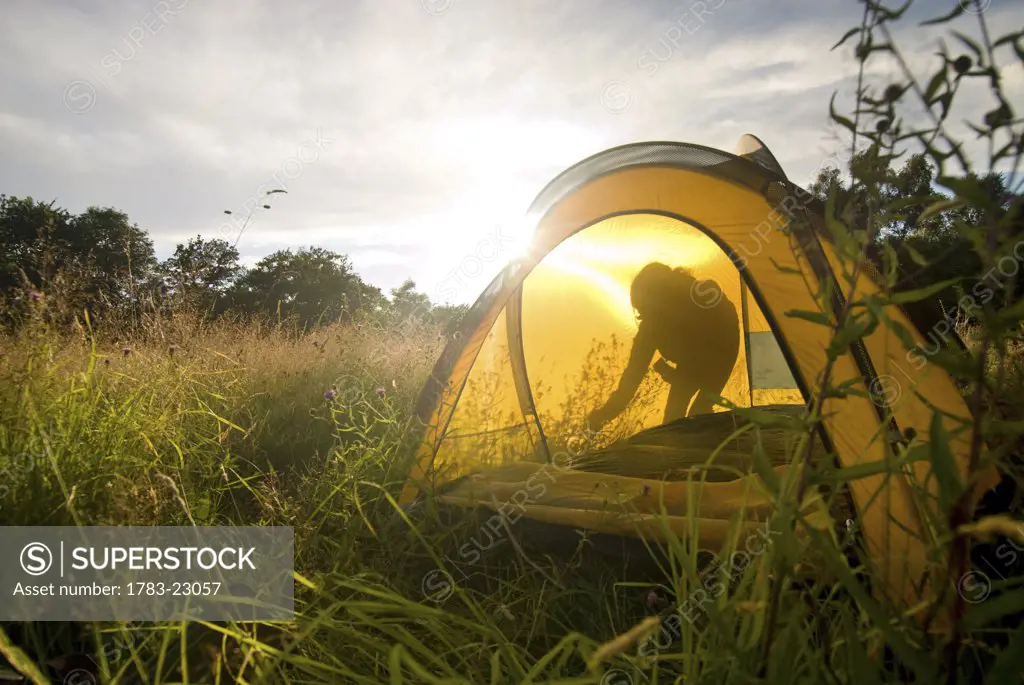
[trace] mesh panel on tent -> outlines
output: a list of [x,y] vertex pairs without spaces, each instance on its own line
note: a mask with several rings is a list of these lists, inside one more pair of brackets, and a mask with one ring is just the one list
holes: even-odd
[[490,331],[478,355],[463,389],[435,460],[435,468],[443,480],[453,479],[480,468],[500,466],[514,461],[529,460],[537,445],[535,426],[532,432],[519,406],[510,358],[505,310]]

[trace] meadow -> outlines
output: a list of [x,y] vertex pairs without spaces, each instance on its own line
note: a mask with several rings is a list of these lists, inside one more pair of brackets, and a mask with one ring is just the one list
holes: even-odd
[[[446,341],[445,331],[426,323],[400,329],[363,321],[300,332],[277,323],[210,321],[185,313],[140,322],[127,332],[54,327],[44,322],[42,300],[30,326],[3,340],[0,367],[0,451],[13,457],[4,465],[0,505],[5,525],[283,525],[295,530],[296,618],[291,623],[7,624],[0,649],[13,668],[36,682],[83,682],[166,683],[276,682],[287,683],[592,683],[630,685],[648,682],[900,682],[938,677],[949,637],[922,634],[913,621],[876,603],[837,556],[826,574],[808,546],[785,531],[766,533],[752,555],[738,541],[710,565],[683,539],[644,564],[595,553],[582,530],[557,549],[532,544],[526,525],[481,545],[481,522],[470,517],[405,519],[395,505],[416,436],[411,405]],[[1003,559],[1008,581],[987,588],[1005,600],[987,599],[960,647],[960,669],[1002,684],[1019,674],[1020,657],[1001,649],[1020,594]],[[767,609],[780,560],[790,565],[771,627]],[[450,561],[468,540],[481,551],[456,574]],[[1019,370],[1002,381],[1019,384]]]

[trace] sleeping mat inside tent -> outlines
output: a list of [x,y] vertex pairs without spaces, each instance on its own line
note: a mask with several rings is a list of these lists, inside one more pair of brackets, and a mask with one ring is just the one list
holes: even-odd
[[[738,414],[728,411],[686,418],[649,429],[608,446],[573,456],[564,451],[549,464],[523,460],[476,471],[444,487],[438,494],[440,502],[461,507],[487,507],[513,520],[524,514],[530,520],[575,528],[585,528],[606,534],[664,540],[666,523],[676,537],[697,534],[703,547],[723,544],[738,518],[740,528],[760,529],[771,516],[772,500],[754,466],[754,455],[759,448],[780,479],[785,477],[797,445],[797,435],[781,426],[752,426]],[[833,519],[841,521],[852,516],[848,502],[841,496],[830,508],[823,493],[814,492],[805,501],[803,512],[816,527],[827,529]],[[799,406],[781,405],[757,408],[761,411],[795,416],[803,410]],[[826,456],[818,441],[811,458],[818,461]]]

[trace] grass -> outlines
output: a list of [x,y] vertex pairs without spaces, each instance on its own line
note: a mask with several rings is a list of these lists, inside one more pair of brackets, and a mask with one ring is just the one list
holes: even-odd
[[[4,525],[281,525],[295,528],[296,618],[292,623],[5,624],[0,647],[11,669],[36,682],[65,679],[88,658],[97,663],[100,683],[599,683],[603,685],[666,682],[746,683],[931,682],[940,674],[942,642],[928,639],[906,618],[875,602],[853,579],[854,571],[840,553],[787,532],[794,513],[785,507],[756,554],[737,555],[746,541],[736,538],[710,566],[686,540],[676,540],[661,554],[626,562],[619,554],[602,555],[594,540],[575,530],[554,547],[533,545],[528,521],[516,531],[490,531],[471,515],[449,519],[431,511],[405,521],[393,504],[408,465],[413,401],[445,342],[439,330],[427,327],[399,332],[367,323],[331,326],[306,334],[256,323],[207,323],[183,315],[142,326],[129,338],[109,337],[89,330],[53,331],[38,320],[17,337],[2,340],[0,367],[0,519]],[[1009,678],[1021,667],[993,647],[1007,640],[979,624],[966,642],[965,674],[984,664]],[[766,622],[770,590],[786,571],[775,629]],[[474,563],[453,563],[467,543],[479,552]],[[764,643],[771,629],[772,647],[765,660]]]

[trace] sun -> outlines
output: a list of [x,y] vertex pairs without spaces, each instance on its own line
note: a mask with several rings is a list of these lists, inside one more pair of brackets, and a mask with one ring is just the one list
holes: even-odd
[[503,228],[502,235],[504,241],[503,250],[506,257],[506,263],[524,259],[529,256],[537,224],[526,219],[510,222]]

